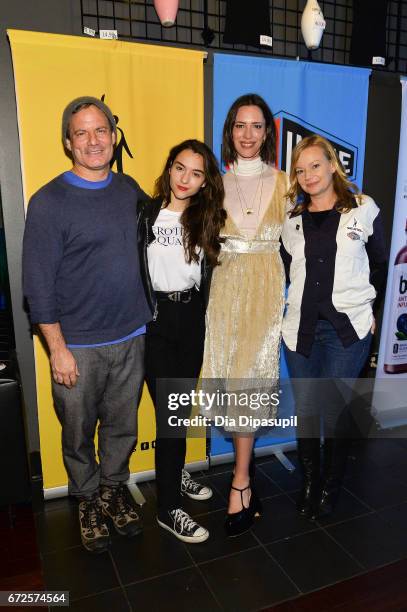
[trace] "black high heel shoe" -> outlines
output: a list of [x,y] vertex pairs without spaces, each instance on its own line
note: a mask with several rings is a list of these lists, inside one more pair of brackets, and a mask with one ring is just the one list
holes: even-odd
[[[262,505],[255,491],[250,484],[242,489],[232,486],[230,488],[240,492],[242,508],[239,512],[226,515],[225,525],[224,525],[227,536],[234,537],[242,534],[252,527],[255,517],[259,517],[262,512]],[[246,509],[244,505],[243,498],[243,492],[251,488],[251,495],[249,505]]]

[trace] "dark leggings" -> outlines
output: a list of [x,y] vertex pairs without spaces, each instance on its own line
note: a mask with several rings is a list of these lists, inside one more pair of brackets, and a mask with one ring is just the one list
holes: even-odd
[[158,318],[147,325],[145,362],[146,380],[155,408],[156,416],[156,441],[155,456],[158,515],[165,516],[166,511],[181,507],[181,476],[186,454],[186,427],[169,427],[168,422],[169,416],[186,417],[190,416],[191,406],[181,407],[174,411],[168,410],[168,393],[188,393],[195,389],[202,363],[205,331],[205,315],[201,294],[195,290],[189,303],[165,301],[158,301]]

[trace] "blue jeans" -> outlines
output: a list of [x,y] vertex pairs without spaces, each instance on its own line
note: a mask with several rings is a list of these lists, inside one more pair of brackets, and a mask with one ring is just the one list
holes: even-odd
[[298,419],[299,437],[320,437],[320,429],[322,420],[325,437],[345,437],[349,427],[349,416],[347,408],[352,398],[354,381],[359,375],[368,358],[372,335],[370,330],[366,337],[347,347],[343,346],[334,328],[328,321],[319,320],[316,327],[315,337],[310,356],[306,357],[301,354],[291,350],[283,343],[289,373],[292,380]]

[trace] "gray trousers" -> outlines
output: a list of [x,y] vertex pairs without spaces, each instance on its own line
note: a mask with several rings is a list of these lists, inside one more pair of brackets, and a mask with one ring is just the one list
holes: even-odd
[[[71,349],[77,363],[80,375],[75,386],[70,389],[53,381],[52,385],[55,408],[62,427],[62,448],[64,461],[69,479],[69,494],[76,496],[89,496],[96,492],[100,485],[117,486],[129,479],[129,460],[137,440],[137,409],[141,393],[144,375],[144,351],[145,337],[141,335],[122,343],[99,347]],[[96,456],[94,438],[98,422],[98,463]]]

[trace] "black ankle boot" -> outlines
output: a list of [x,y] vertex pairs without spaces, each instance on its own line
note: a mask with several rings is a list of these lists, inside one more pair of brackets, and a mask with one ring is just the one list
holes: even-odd
[[320,442],[319,438],[299,438],[297,442],[298,455],[303,477],[303,486],[297,504],[297,510],[303,516],[312,520],[316,519],[318,512],[318,504],[320,481]]
[[332,514],[334,510],[339,496],[346,467],[349,444],[347,439],[326,438],[324,442],[323,451],[323,474],[322,485],[318,507],[318,514],[321,516],[328,516]]

